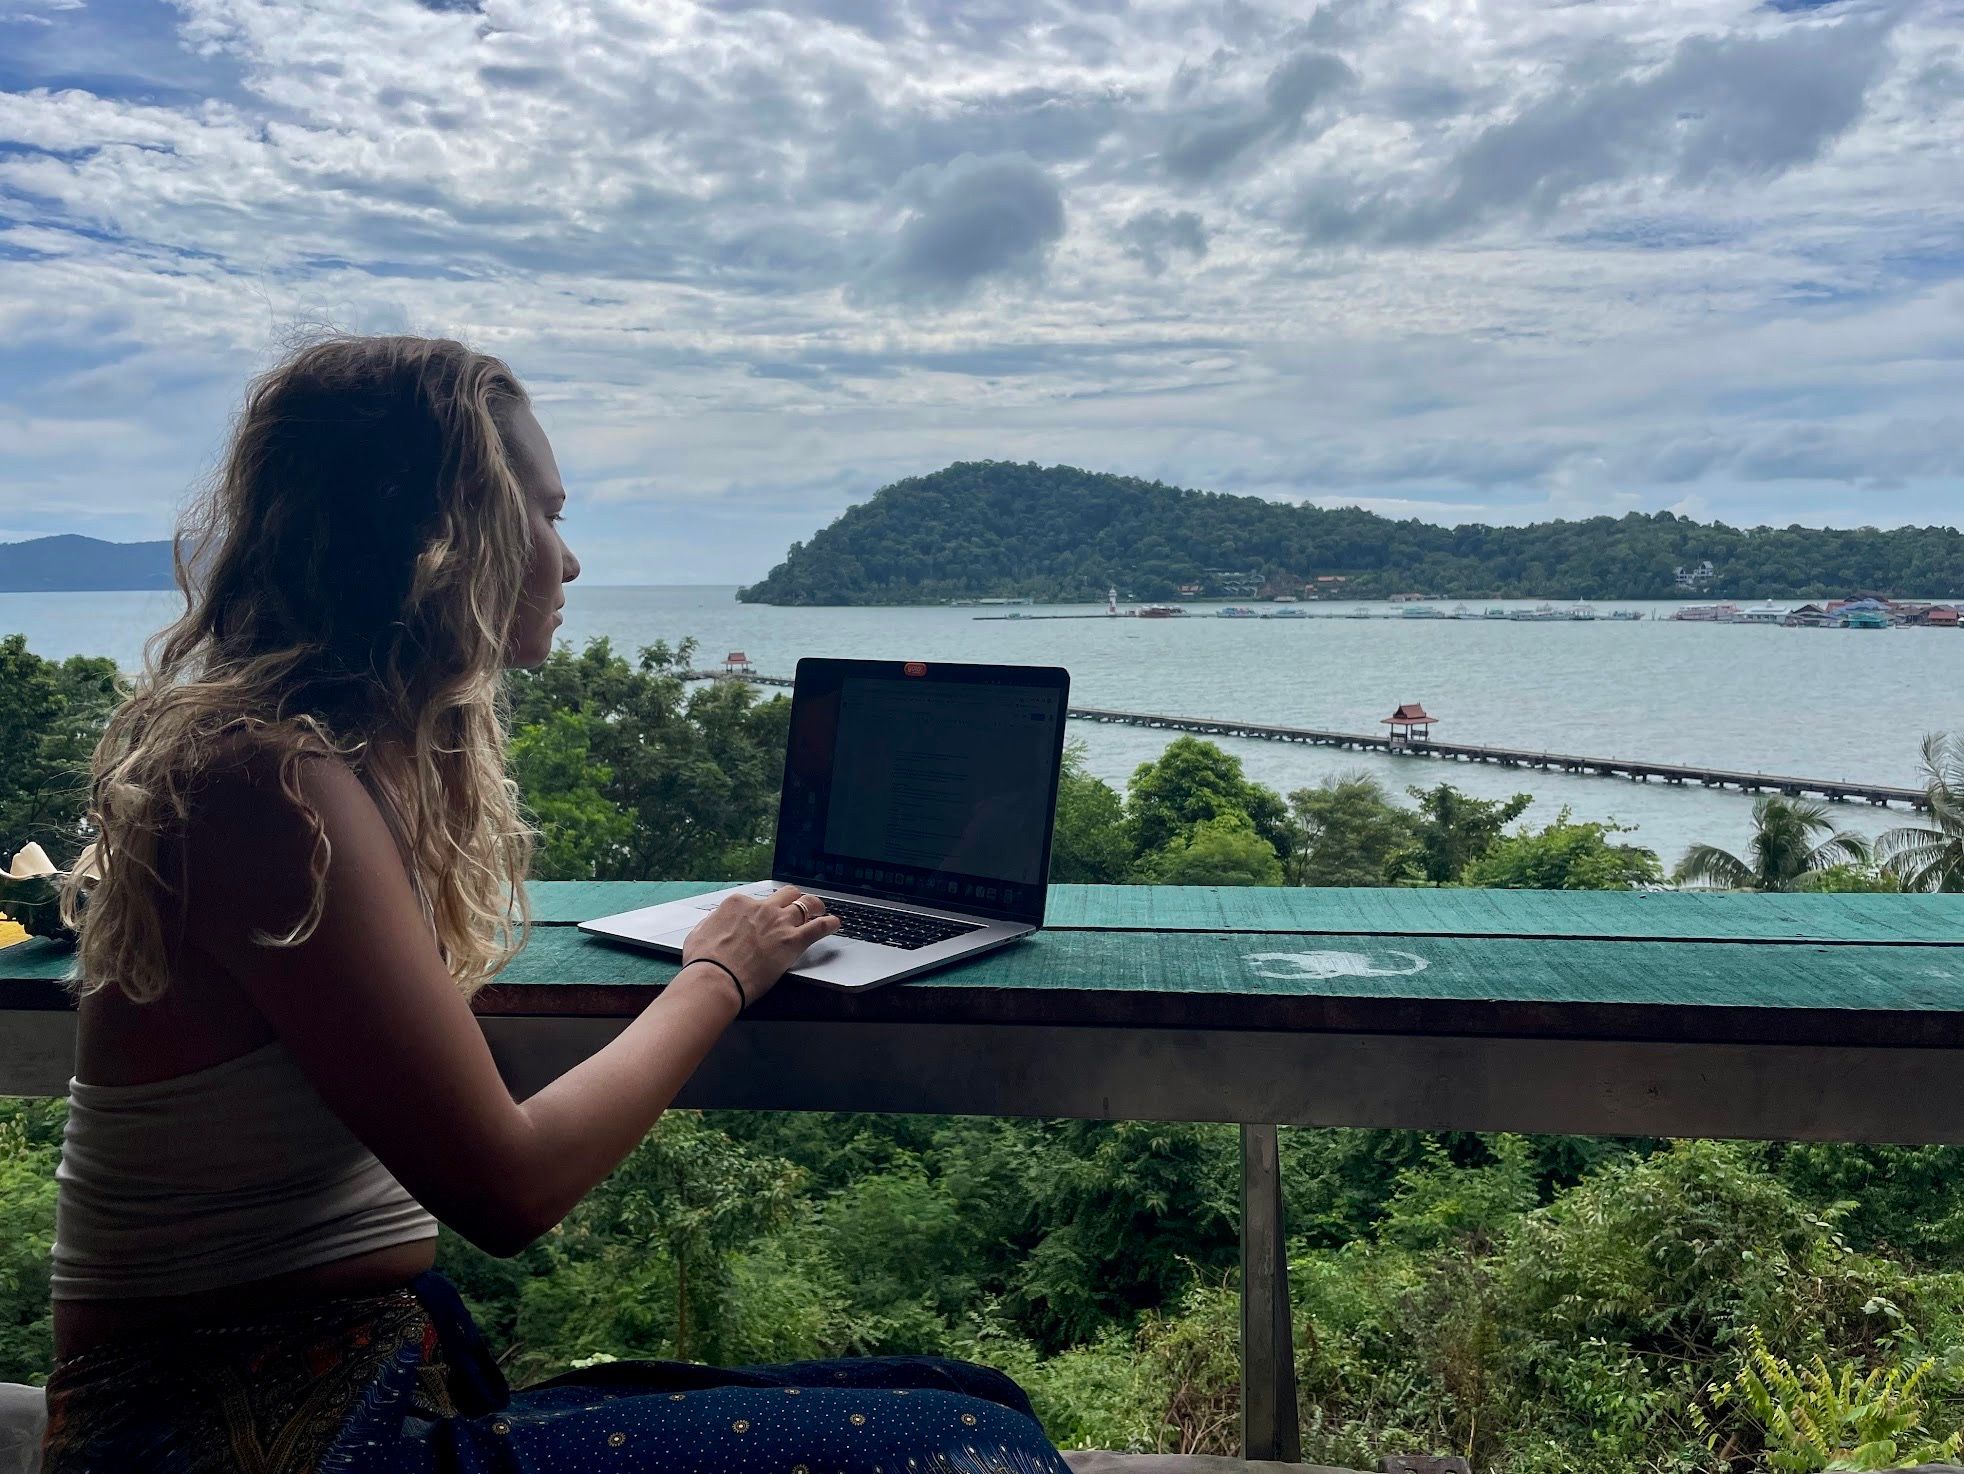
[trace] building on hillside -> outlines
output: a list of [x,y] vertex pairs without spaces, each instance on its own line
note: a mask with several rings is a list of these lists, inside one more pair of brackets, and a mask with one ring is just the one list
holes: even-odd
[[1333,598],[1342,597],[1347,577],[1342,575],[1316,575],[1302,586],[1302,597],[1306,599]]
[[1437,720],[1424,710],[1422,703],[1409,702],[1400,704],[1389,717],[1380,719],[1382,724],[1391,726],[1391,739],[1394,743],[1429,741],[1431,725]]
[[1259,568],[1242,571],[1211,570],[1205,573],[1204,578],[1208,590],[1217,597],[1235,598],[1256,596],[1261,592],[1264,580]]
[[1699,590],[1709,585],[1715,579],[1715,567],[1708,558],[1695,565],[1679,566],[1674,569],[1675,582],[1680,589]]

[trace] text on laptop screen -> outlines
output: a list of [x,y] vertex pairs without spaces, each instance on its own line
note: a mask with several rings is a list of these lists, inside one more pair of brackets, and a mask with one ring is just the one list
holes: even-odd
[[836,689],[806,703],[797,720],[812,730],[793,734],[778,858],[782,877],[853,886],[933,904],[1013,912],[1034,900],[1042,883],[1063,697],[1057,688],[846,675]]

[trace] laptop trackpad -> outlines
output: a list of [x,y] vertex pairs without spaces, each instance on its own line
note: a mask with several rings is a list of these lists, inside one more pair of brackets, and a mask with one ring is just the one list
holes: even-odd
[[[834,938],[826,938],[814,943],[792,965],[792,969],[824,963],[836,959],[844,950]],[[694,929],[693,925],[661,933],[647,940],[650,945],[673,949],[680,953]]]

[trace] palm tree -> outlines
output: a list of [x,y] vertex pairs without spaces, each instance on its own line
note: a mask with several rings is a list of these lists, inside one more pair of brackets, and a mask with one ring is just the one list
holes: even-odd
[[[1697,844],[1688,849],[1674,874],[1678,883],[1719,889],[1782,892],[1804,889],[1811,877],[1840,863],[1869,863],[1871,844],[1859,834],[1837,831],[1825,805],[1770,796],[1759,799],[1754,806],[1754,830],[1745,859],[1710,844]],[[1828,837],[1817,842],[1816,836],[1825,831]]]
[[1922,764],[1930,807],[1930,824],[1899,827],[1881,835],[1876,845],[1885,867],[1907,891],[1964,892],[1964,738],[1954,734],[1927,734],[1922,745]]

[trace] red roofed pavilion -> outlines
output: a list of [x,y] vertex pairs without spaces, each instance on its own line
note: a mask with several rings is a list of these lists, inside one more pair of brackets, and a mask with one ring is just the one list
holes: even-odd
[[723,662],[724,671],[729,674],[750,673],[752,668],[747,654],[739,649],[728,652]]
[[1430,733],[1429,728],[1437,719],[1426,713],[1421,703],[1400,703],[1391,716],[1381,719],[1381,723],[1392,726],[1391,738],[1395,741],[1420,741],[1429,740]]

